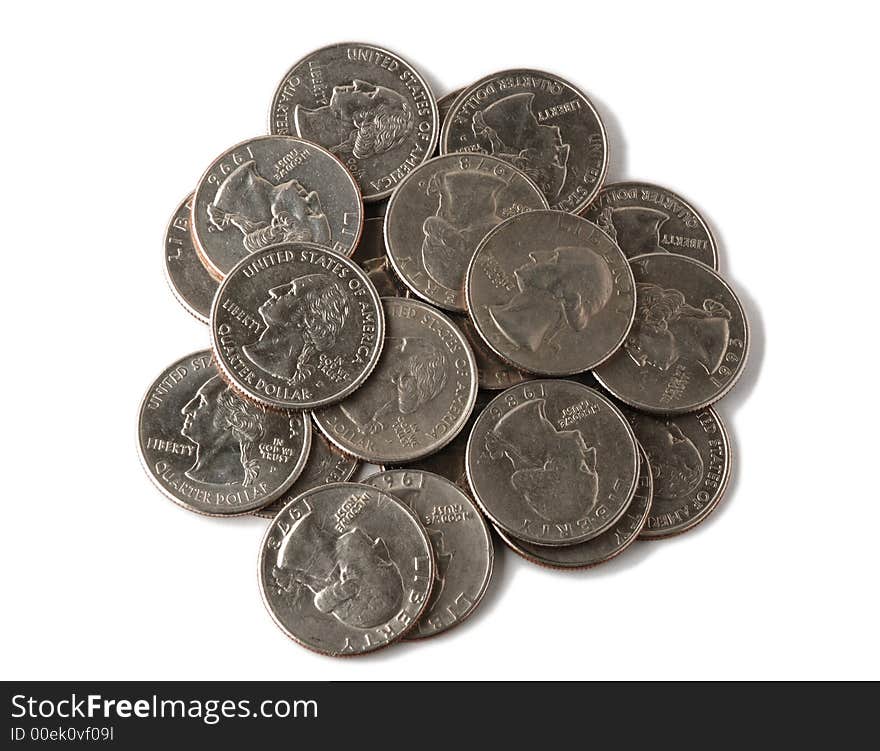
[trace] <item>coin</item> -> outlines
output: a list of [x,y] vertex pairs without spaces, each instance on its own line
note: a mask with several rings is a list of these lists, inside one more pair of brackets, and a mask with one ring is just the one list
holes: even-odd
[[470,345],[476,360],[478,372],[478,384],[480,389],[493,390],[501,390],[505,389],[529,379],[529,375],[515,368],[497,356],[482,339],[476,330],[470,318],[462,315],[449,317],[462,332]]
[[517,554],[536,563],[554,568],[569,569],[588,568],[610,560],[620,554],[637,539],[647,520],[652,501],[652,480],[651,469],[644,451],[640,448],[639,478],[636,492],[625,512],[615,526],[592,540],[574,545],[560,546],[535,545],[512,537],[496,527],[496,531],[503,541]]
[[598,392],[571,380],[534,380],[514,387],[496,396],[480,414],[471,432],[466,453],[467,476],[475,499],[492,522],[509,535],[531,543],[547,545],[571,545],[593,539],[614,526],[626,510],[635,492],[638,475],[638,450],[633,431],[617,407]]
[[655,539],[671,536],[686,531],[702,521],[716,508],[725,491],[730,475],[730,445],[726,430],[717,412],[710,407],[699,412],[672,417],[657,417],[625,409],[624,413],[649,458],[653,476],[653,504],[646,524],[640,535],[640,539]]
[[218,279],[222,279],[233,266],[249,254],[275,244],[293,242],[308,242],[327,247],[346,255],[351,253],[360,236],[363,220],[363,207],[357,184],[338,159],[321,147],[297,138],[278,136],[261,136],[238,144],[221,154],[209,167],[199,181],[192,206],[192,232],[195,246],[204,264]]
[[722,398],[733,386],[741,374],[746,361],[749,343],[749,332],[744,310],[732,289],[718,274],[703,264],[683,256],[657,253],[636,257],[631,263],[636,283],[637,308],[634,323],[622,349],[593,372],[605,389],[625,403],[644,411],[673,414],[699,410]]
[[382,355],[374,372],[356,392],[340,403],[315,412],[314,417],[319,428],[329,439],[343,450],[366,461],[381,464],[392,464],[410,461],[437,451],[451,441],[463,427],[472,411],[477,391],[477,372],[474,357],[463,335],[446,317],[427,304],[413,299],[385,297],[382,301],[385,309],[386,332]]
[[587,96],[561,77],[537,70],[517,69],[502,71],[482,78],[459,95],[445,119],[441,136],[441,153],[466,152],[489,154],[509,162],[530,176],[542,190],[552,208],[576,213],[588,205],[602,185],[608,167],[608,150],[606,133],[600,117]]
[[355,458],[344,454],[336,449],[320,432],[313,430],[310,452],[302,472],[290,488],[279,498],[267,506],[255,512],[256,517],[274,518],[286,504],[307,491],[319,486],[350,480],[361,463]]
[[391,495],[361,483],[338,483],[315,488],[290,501],[270,524],[262,541],[259,559],[259,579],[262,598],[274,621],[288,636],[309,649],[332,656],[361,655],[389,645],[413,627],[426,608],[435,576],[435,566],[429,538],[415,513]]
[[433,454],[408,462],[397,468],[420,470],[437,474],[451,481],[468,494],[472,493],[467,479],[465,459],[468,437],[477,418],[492,397],[485,392],[478,391],[475,404],[471,415],[462,430],[445,446]]
[[493,569],[494,549],[489,529],[481,513],[470,498],[448,479],[428,472],[404,468],[376,473],[363,482],[390,494],[412,509],[424,526],[432,545],[435,562],[435,581],[426,610],[405,638],[414,639],[429,637],[445,631],[461,623],[476,609],[487,589]]
[[270,115],[270,133],[297,136],[324,146],[342,161],[358,181],[365,201],[374,201],[388,196],[406,174],[433,154],[439,135],[439,116],[434,96],[427,82],[412,66],[392,52],[372,45],[357,43],[334,44],[317,50],[300,60],[287,72],[275,92]]
[[547,208],[547,203],[537,185],[523,173],[500,159],[483,155],[451,154],[432,159],[418,167],[402,180],[390,199],[385,221],[385,240],[389,259],[403,282],[419,297],[448,311],[463,312],[467,310],[464,287],[467,266],[478,244],[489,231],[507,218],[532,210]]
[[339,401],[359,387],[375,367],[383,343],[384,319],[381,301],[365,272],[350,258],[310,243],[292,243],[271,246],[245,257],[231,271],[218,290],[211,312],[211,337],[219,369],[227,379],[248,396],[271,407],[308,409]]
[[408,296],[409,292],[399,279],[393,270],[386,254],[384,235],[384,218],[367,218],[365,222],[361,238],[351,257],[367,274],[380,296]]
[[193,194],[189,194],[178,207],[167,228],[165,239],[165,269],[168,282],[175,297],[189,313],[204,323],[208,323],[211,304],[218,285],[217,281],[210,275],[201,262],[194,248],[189,226]]
[[209,349],[188,355],[164,370],[148,389],[141,404],[138,423],[138,443],[141,460],[149,476],[162,493],[180,506],[210,516],[227,516],[245,514],[265,506],[281,495],[297,479],[305,464],[311,442],[311,424],[304,413],[269,410],[241,398],[220,378]]
[[530,372],[553,376],[572,375],[594,367],[612,355],[627,337],[635,310],[635,290],[632,273],[625,257],[609,237],[588,220],[560,211],[533,211],[510,218],[490,232],[479,245],[471,261],[467,278],[467,304],[477,332],[496,354],[517,367]]
[[687,201],[668,189],[644,182],[621,182],[605,186],[581,215],[595,223],[613,239],[628,258],[655,252],[680,254],[701,262],[718,270],[718,257],[715,239],[705,221]]

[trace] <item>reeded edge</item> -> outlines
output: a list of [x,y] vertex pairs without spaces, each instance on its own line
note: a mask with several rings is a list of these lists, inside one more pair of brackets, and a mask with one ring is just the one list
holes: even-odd
[[[636,180],[626,180],[603,185],[599,193],[608,190],[630,187],[646,187],[671,196],[691,211],[706,233],[711,245],[713,264],[709,267],[719,274],[720,260],[717,243],[715,236],[702,214],[688,201],[675,191],[652,182]],[[592,208],[592,202],[579,212],[581,216]],[[683,254],[670,253],[676,255]]]
[[566,213],[578,214],[588,206],[602,188],[609,169],[610,157],[610,148],[607,131],[599,112],[584,91],[571,83],[568,79],[541,69],[523,68],[513,68],[499,71],[487,75],[463,88],[450,107],[441,129],[439,145],[441,155],[448,153],[448,142],[450,127],[446,124],[451,122],[463,102],[473,91],[489,81],[506,75],[525,72],[557,80],[563,83],[585,102],[598,124],[602,136],[603,148],[602,172],[598,177],[593,190],[572,209]]
[[[359,388],[375,368],[384,347],[384,336],[385,330],[384,311],[381,298],[364,270],[348,256],[339,253],[329,248],[311,243],[300,242],[270,245],[241,259],[230,272],[226,279],[219,285],[212,302],[210,331],[211,341],[211,350],[219,372],[225,381],[245,397],[259,404],[276,409],[298,411],[318,409],[339,402]],[[214,324],[221,294],[224,290],[228,280],[240,267],[252,261],[255,256],[270,251],[274,251],[289,246],[293,246],[315,250],[330,254],[346,261],[363,282],[377,306],[379,313],[377,317],[377,332],[380,345],[371,356],[371,360],[362,374],[343,391],[321,400],[293,404],[281,401],[274,401],[251,393],[238,383],[222,361]]]
[[296,136],[289,136],[268,134],[245,139],[224,150],[221,154],[214,158],[200,176],[193,194],[192,205],[190,213],[190,231],[196,251],[203,264],[210,274],[222,283],[232,270],[226,273],[219,269],[210,258],[197,233],[196,208],[200,193],[203,189],[207,177],[216,163],[226,155],[246,145],[258,141],[264,141],[272,139],[289,139],[316,149],[322,152],[336,162],[347,177],[357,196],[357,202],[359,219],[357,236],[351,246],[350,252],[344,255],[350,257],[360,240],[365,218],[364,201],[358,184],[346,166],[334,155],[322,146]]
[[[628,539],[623,546],[604,557],[585,563],[563,563],[542,558],[536,555],[530,550],[520,546],[517,539],[500,529],[497,525],[493,525],[494,530],[503,542],[515,553],[522,558],[530,562],[543,567],[556,570],[573,571],[590,569],[612,560],[631,547],[639,537],[647,522],[653,500],[653,482],[648,458],[643,448],[639,444],[639,452],[648,469],[648,481],[650,485],[651,497],[642,516],[638,527]],[[627,509],[632,506],[632,499]],[[554,546],[544,546],[552,549]]]
[[[363,483],[347,482],[338,482],[323,485],[305,492],[286,504],[273,519],[261,538],[257,569],[258,586],[263,603],[277,627],[289,638],[301,646],[315,653],[332,657],[358,657],[379,651],[399,641],[414,627],[423,614],[431,597],[435,576],[436,564],[431,543],[421,522],[413,511],[391,494]],[[360,652],[342,653],[321,649],[304,641],[289,630],[276,615],[267,597],[262,574],[267,541],[275,521],[279,517],[293,504],[313,494],[337,487],[346,486],[358,489],[366,489],[381,493],[389,498],[406,512],[414,521],[418,532],[428,551],[429,569],[427,576],[429,582],[428,589],[420,608],[409,624],[392,639]]]
[[[509,218],[492,229],[479,243],[469,263],[465,280],[465,292],[468,311],[475,330],[490,350],[504,362],[523,372],[543,377],[558,378],[579,375],[592,370],[608,360],[618,352],[627,338],[634,323],[634,318],[637,307],[636,294],[636,284],[630,263],[617,244],[600,228],[592,222],[579,215],[556,209],[543,209],[536,211],[526,212]],[[515,362],[507,355],[499,351],[489,340],[481,328],[477,319],[471,312],[473,308],[472,279],[478,255],[483,248],[501,228],[519,217],[535,213],[554,213],[573,217],[589,224],[598,232],[605,236],[621,256],[628,271],[633,291],[633,301],[628,325],[615,346],[599,360],[584,367],[551,371],[534,369]]]
[[[336,446],[331,444],[331,449],[337,453],[344,454],[344,458],[348,459],[354,462],[349,472],[343,479],[337,482],[347,482],[351,479],[361,466],[361,460],[347,453],[339,451]],[[266,519],[274,519],[277,514],[267,513],[267,509],[274,501],[250,513],[254,516]],[[315,425],[311,425],[311,439],[314,439],[314,432],[317,431],[321,434],[321,438],[324,438],[323,432],[319,431]],[[308,463],[308,455],[305,462]],[[323,487],[325,483],[317,487]],[[313,422],[310,418],[309,423]],[[305,464],[303,470],[305,469]]]
[[630,407],[652,415],[661,415],[668,416],[690,414],[710,407],[719,401],[730,392],[739,380],[747,365],[751,346],[751,328],[744,308],[738,296],[733,289],[719,273],[706,265],[700,262],[682,255],[667,253],[651,253],[633,257],[629,262],[651,257],[667,258],[671,257],[695,265],[700,269],[713,275],[728,291],[736,303],[742,316],[744,333],[743,355],[738,369],[728,383],[721,391],[707,399],[695,404],[669,409],[661,409],[654,406],[644,404],[621,394],[615,389],[608,385],[599,372],[592,370],[592,374],[600,385],[618,400]]
[[[399,472],[419,473],[431,476],[452,486],[475,506],[483,533],[484,533],[489,553],[488,565],[485,577],[481,587],[472,604],[456,621],[444,628],[423,635],[418,628],[411,628],[403,638],[407,641],[416,641],[429,638],[446,633],[455,628],[470,617],[478,607],[489,588],[494,571],[495,554],[494,545],[489,525],[476,502],[457,485],[441,475],[424,470],[409,469],[402,466],[378,471],[361,480],[363,484],[368,484],[371,479],[390,473]],[[389,494],[394,495],[388,491],[382,491]],[[399,502],[406,504],[398,498]],[[418,619],[414,624],[418,625]]]
[[[384,218],[383,231],[383,239],[385,246],[386,254],[396,275],[412,293],[422,300],[449,313],[467,315],[469,307],[467,300],[467,270],[465,276],[465,281],[462,289],[458,290],[465,298],[464,307],[458,307],[432,299],[424,292],[420,290],[404,276],[395,259],[389,234],[389,227],[392,223],[391,218],[404,185],[415,178],[421,170],[435,160],[444,159],[448,157],[463,156],[475,159],[487,159],[500,164],[522,178],[533,188],[544,204],[543,208],[537,210],[549,210],[549,204],[545,196],[535,182],[523,172],[509,163],[490,155],[461,152],[448,152],[450,153],[436,155],[425,161],[408,174],[399,182],[389,200]],[[482,241],[482,239],[475,249],[474,254]]]
[[705,512],[690,520],[688,524],[670,531],[664,531],[657,533],[646,531],[646,527],[639,533],[638,540],[647,542],[656,541],[678,536],[693,529],[712,516],[721,501],[725,497],[732,471],[733,459],[733,452],[727,428],[716,410],[712,407],[706,407],[705,411],[711,412],[720,428],[720,431],[728,459],[720,482],[718,491],[714,500],[708,507]]
[[[278,93],[284,83],[297,67],[305,62],[308,58],[325,51],[352,46],[357,46],[369,48],[382,52],[407,67],[416,77],[428,94],[435,126],[433,130],[433,136],[426,152],[428,156],[425,161],[433,155],[439,143],[441,126],[436,96],[431,86],[418,69],[406,59],[395,53],[383,47],[364,42],[339,42],[318,48],[301,57],[289,68],[276,86],[270,105],[269,114],[269,134],[273,136],[273,113],[276,106]],[[362,203],[371,203],[381,201],[390,196],[397,186],[379,193],[366,195],[361,194]],[[297,138],[301,139],[295,121],[293,125],[297,132]]]
[[[565,379],[532,379],[505,390],[493,397],[484,407],[471,429],[465,451],[465,472],[472,497],[494,527],[502,529],[510,535],[529,543],[551,547],[564,547],[589,541],[611,528],[621,518],[632,501],[638,486],[640,457],[639,452],[640,445],[629,422],[617,406],[607,397],[596,390],[579,382]],[[633,482],[628,494],[628,498],[619,511],[597,530],[593,530],[585,536],[572,537],[560,542],[549,542],[545,540],[536,540],[517,535],[491,513],[477,492],[469,458],[472,452],[472,445],[477,425],[482,416],[496,400],[501,400],[510,390],[520,388],[529,383],[558,383],[561,382],[573,384],[596,395],[613,410],[623,423],[636,449],[634,453],[635,466],[633,474]]]
[[[202,516],[217,518],[224,518],[250,515],[275,501],[289,489],[298,478],[304,467],[311,447],[312,427],[307,414],[303,412],[304,436],[304,448],[292,473],[276,490],[269,494],[269,500],[261,499],[260,504],[241,511],[212,513],[189,505],[169,492],[158,480],[149,467],[141,437],[141,420],[153,386],[161,375],[170,367],[166,365],[150,383],[139,405],[136,427],[136,440],[140,464],[155,487],[167,498],[182,508]],[[211,349],[195,351],[176,360],[175,363],[185,360],[190,360],[208,354],[216,366],[214,354]]]
[[[181,292],[176,286],[171,276],[168,264],[167,249],[167,240],[175,218],[179,210],[185,207],[186,202],[194,199],[195,192],[191,191],[178,205],[177,210],[175,210],[166,226],[163,247],[163,271],[165,279],[173,295],[180,305],[192,316],[202,323],[208,324],[210,319],[195,309],[186,299]],[[204,262],[198,252],[196,254],[199,261],[204,268]],[[192,214],[191,209],[188,213],[188,220],[191,227]],[[206,272],[214,279],[212,272],[205,267]],[[190,229],[189,234],[192,239],[192,233]],[[193,241],[194,250],[195,245]]]
[[462,343],[474,376],[468,396],[468,405],[462,414],[457,429],[448,431],[441,443],[431,446],[430,450],[398,457],[369,456],[364,452],[359,452],[341,443],[330,432],[329,428],[322,424],[320,415],[313,413],[314,420],[321,433],[332,443],[344,452],[365,462],[380,465],[395,465],[414,461],[436,453],[450,443],[465,427],[473,411],[476,401],[478,389],[478,372],[475,358],[469,344],[463,334],[449,319],[447,315],[422,300],[403,297],[390,297],[386,296],[380,298],[384,312],[384,305],[386,300],[392,302],[409,302],[440,316],[448,323]]

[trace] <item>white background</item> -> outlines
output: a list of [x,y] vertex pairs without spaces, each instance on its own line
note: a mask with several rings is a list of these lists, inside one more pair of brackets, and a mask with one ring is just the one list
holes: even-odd
[[[714,4],[644,3],[265,3],[19,4],[4,10],[2,156],[3,479],[1,676],[9,679],[722,678],[878,677],[878,495],[876,482],[878,251],[877,21],[859,4],[740,4],[723,11]],[[138,464],[134,438],[138,402],[156,373],[180,356],[208,345],[207,330],[179,307],[162,278],[163,231],[170,214],[214,156],[236,141],[265,132],[273,88],[290,64],[314,47],[352,39],[382,44],[415,62],[441,95],[496,69],[535,66],[560,73],[586,90],[607,123],[611,152],[610,180],[639,177],[678,190],[703,210],[719,240],[723,272],[742,296],[753,330],[751,359],[743,380],[719,408],[734,437],[735,468],[728,496],[710,522],[674,540],[640,544],[609,565],[575,575],[538,568],[502,550],[492,590],[474,618],[446,636],[357,659],[337,660],[312,654],[286,639],[264,611],[257,588],[256,559],[265,520],[215,520],[187,513],[157,493]]]

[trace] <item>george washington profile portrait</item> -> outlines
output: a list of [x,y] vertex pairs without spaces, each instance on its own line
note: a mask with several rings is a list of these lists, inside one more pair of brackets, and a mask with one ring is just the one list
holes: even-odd
[[550,251],[536,251],[529,254],[529,261],[514,270],[518,291],[507,303],[489,306],[488,312],[499,332],[518,349],[524,349],[534,352],[565,330],[575,332],[582,331],[593,317],[606,306],[613,292],[613,277],[606,261],[596,251],[583,247],[560,247]]
[[680,291],[649,283],[638,283],[636,289],[636,312],[634,324],[624,346],[631,359],[640,367],[649,366],[664,372],[680,361],[697,363],[710,375],[714,374],[722,364],[729,344],[729,323],[731,314],[723,304],[711,299],[704,300],[700,308],[689,305]]
[[546,416],[544,399],[521,403],[501,417],[485,437],[485,453],[492,460],[505,459],[512,465],[511,486],[527,507],[545,521],[562,523],[569,522],[587,515],[596,505],[598,494],[598,477],[595,447],[587,447],[580,430],[558,430]]
[[247,487],[255,482],[261,471],[255,448],[265,433],[264,414],[261,408],[244,401],[217,375],[205,382],[190,401],[180,410],[185,420],[179,433],[197,446],[195,463],[184,473],[188,478],[198,482],[223,485],[238,484]]
[[486,152],[515,166],[532,178],[551,203],[557,199],[566,181],[570,144],[564,143],[559,127],[540,124],[533,111],[534,93],[518,93],[503,98],[474,113],[472,120],[472,131],[478,142]]
[[292,280],[269,290],[269,296],[258,309],[266,327],[257,341],[243,347],[244,354],[261,369],[297,386],[314,372],[314,361],[317,354],[333,347],[349,315],[349,306],[345,295],[334,278],[320,274],[309,274]]
[[294,110],[294,119],[299,137],[322,145],[344,161],[350,157],[361,160],[380,155],[402,144],[415,130],[415,116],[413,110],[402,95],[388,88],[355,79],[351,84],[334,87],[329,104],[315,109],[309,109],[297,104]]
[[244,251],[251,253],[273,244],[288,242],[311,242],[327,246],[331,240],[331,232],[328,220],[323,212],[318,194],[314,191],[308,192],[295,178],[276,186],[259,175],[253,161],[248,161],[233,170],[221,183],[212,202],[206,208],[212,228],[222,232],[233,226],[241,232]]
[[397,415],[407,415],[415,413],[421,406],[437,397],[445,386],[447,378],[447,359],[444,353],[428,341],[418,337],[386,337],[379,366],[358,391],[355,396],[340,403],[339,408],[363,433],[374,434],[384,429],[386,420]]
[[356,526],[341,533],[319,526],[311,512],[296,521],[282,540],[273,569],[273,578],[276,590],[292,595],[295,605],[304,592],[308,594],[314,607],[319,613],[331,616],[345,625],[362,629],[374,628],[392,619],[403,604],[404,586],[399,568],[390,555],[385,541],[380,537],[373,538]]

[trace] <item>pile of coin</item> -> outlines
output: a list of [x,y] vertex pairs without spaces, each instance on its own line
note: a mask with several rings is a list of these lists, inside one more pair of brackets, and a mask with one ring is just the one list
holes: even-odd
[[[191,511],[214,516],[256,514],[272,518],[258,555],[262,599],[279,628],[305,647],[330,655],[363,654],[400,640],[427,637],[452,628],[476,609],[490,582],[494,553],[491,528],[516,554],[559,569],[591,567],[617,556],[636,540],[667,537],[694,527],[716,508],[730,476],[730,441],[713,404],[733,387],[745,365],[750,336],[742,305],[718,271],[716,244],[706,223],[689,203],[668,189],[638,181],[603,185],[610,157],[605,129],[589,98],[571,83],[547,72],[523,69],[497,72],[437,101],[422,75],[398,55],[369,44],[340,44],[317,50],[296,63],[283,78],[271,103],[270,132],[228,148],[211,163],[170,221],[165,248],[167,275],[176,299],[210,328],[210,348],[176,360],[150,385],[139,411],[139,449],[147,473],[166,496]],[[350,482],[362,461],[378,467],[361,482]]]

